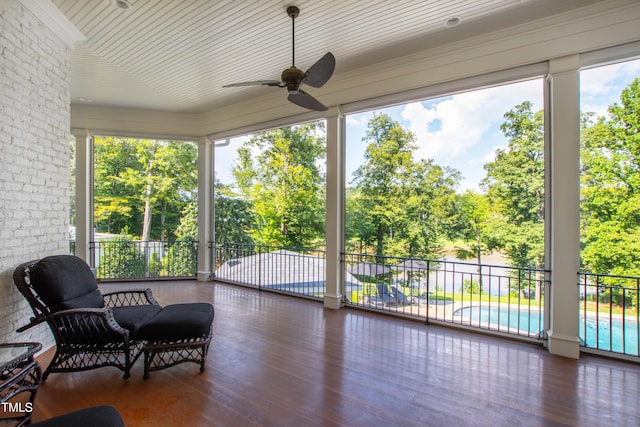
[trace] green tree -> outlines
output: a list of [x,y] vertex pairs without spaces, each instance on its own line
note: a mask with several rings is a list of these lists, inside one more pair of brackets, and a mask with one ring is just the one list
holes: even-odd
[[453,222],[456,194],[455,190],[460,180],[460,173],[454,169],[437,165],[431,160],[423,160],[412,165],[408,180],[404,182],[398,203],[400,206],[405,200],[405,215],[404,220],[406,225],[399,237],[405,241],[403,254],[428,258],[438,258],[442,256],[443,241],[450,232]]
[[250,204],[256,223],[251,232],[251,236],[258,244],[275,245],[289,247],[307,247],[317,245],[324,237],[325,212],[324,201],[324,187],[325,177],[318,164],[324,159],[325,147],[324,126],[323,122],[313,122],[262,132],[249,140],[238,150],[239,160],[234,166],[233,173],[241,198]]
[[251,230],[255,223],[254,217],[251,211],[251,205],[245,200],[224,194],[217,190],[215,198],[215,236],[216,244],[234,243],[245,244],[253,244],[254,242],[251,236]]
[[174,233],[178,240],[171,242],[166,256],[163,261],[163,266],[169,276],[179,276],[191,277],[197,274],[198,256],[198,223],[197,198],[187,203],[182,212],[179,224]]
[[[141,140],[137,146],[138,161],[140,165],[140,174],[132,176],[134,183],[138,178],[143,189],[142,197],[144,204],[142,236],[144,242],[153,238],[166,239],[169,231],[173,231],[177,227],[182,210],[189,201],[195,199],[197,186],[197,150],[194,144],[178,141],[155,141]],[[157,220],[152,224],[153,211],[157,213]]]
[[456,247],[456,257],[464,260],[469,259],[475,259],[478,264],[482,264],[482,255],[490,252],[491,250],[487,243],[486,231],[488,222],[491,215],[491,206],[487,195],[481,194],[469,190],[462,194],[456,196],[456,208],[457,214],[452,231],[454,236],[459,238],[464,242],[465,246],[461,247]]
[[106,137],[95,137],[95,199],[94,220],[98,231],[117,233],[127,228],[144,240],[165,238],[177,228],[184,206],[195,198],[197,183],[197,150],[194,144],[180,141],[167,141]]
[[404,208],[404,203],[399,203],[401,187],[406,180],[413,165],[412,153],[415,149],[415,136],[386,114],[377,114],[368,122],[368,129],[363,141],[367,145],[364,157],[364,162],[354,173],[352,183],[358,187],[359,196],[355,201],[353,214],[367,218],[369,227],[357,230],[362,241],[375,244],[375,254],[379,256],[384,255],[385,239],[393,239],[395,227],[399,220],[398,215]]
[[372,218],[366,214],[367,210],[367,204],[363,199],[363,195],[360,187],[356,186],[349,186],[345,192],[345,245],[347,252],[362,253],[367,253],[369,248],[375,248],[376,225],[372,223]]
[[122,236],[105,242],[101,244],[99,264],[97,272],[97,276],[103,278],[116,278],[120,279],[129,278],[138,278],[145,277],[146,268],[145,257],[139,250],[137,244],[128,236]]
[[140,235],[142,228],[142,217],[143,207],[139,197],[141,189],[134,185],[126,178],[129,170],[136,170],[138,166],[134,140],[109,137],[94,137],[95,160],[94,167],[94,221],[97,232],[117,233],[126,228],[130,229],[134,234]]
[[533,112],[531,102],[525,101],[505,114],[506,121],[501,125],[502,132],[509,139],[508,148],[497,150],[495,161],[485,164],[487,175],[482,184],[486,186],[491,204],[503,217],[503,221],[495,220],[491,232],[492,246],[499,248],[504,252],[514,266],[540,268],[544,266],[544,121],[543,111]]
[[182,240],[189,238],[196,240],[198,239],[198,203],[197,198],[188,202],[183,209],[178,225],[174,233],[177,239]]
[[352,183],[354,187],[347,191],[347,240],[352,247],[361,246],[372,248],[376,255],[404,255],[432,257],[439,253],[452,208],[459,176],[457,171],[437,165],[431,160],[414,161],[413,154],[416,148],[414,135],[386,114],[374,115],[368,124],[368,130],[363,140],[367,145],[364,157],[365,162],[354,172]]
[[[515,107],[504,115],[506,120],[501,126],[502,132],[509,140],[507,149],[497,150],[495,160],[484,165],[487,175],[482,183],[488,190],[488,196],[495,213],[487,224],[487,239],[490,248],[497,248],[509,258],[511,265],[521,267],[544,268],[544,111],[532,112],[532,102],[526,101]],[[528,289],[529,278],[526,272],[520,271],[520,276],[511,281],[511,288],[514,292],[523,293]],[[525,296],[539,298],[542,290],[536,289],[533,296],[530,292]]]
[[478,281],[476,281],[469,279],[465,279],[463,283],[463,292],[464,292],[470,295],[477,295],[482,296],[483,292],[482,283]]
[[183,239],[171,242],[167,255],[164,259],[164,266],[168,275],[176,277],[191,277],[196,275],[198,262],[197,251],[198,244],[195,238],[186,235]]
[[[593,122],[593,114],[583,118],[581,137],[581,231],[582,248],[581,255],[582,267],[588,271],[618,275],[640,275],[640,191],[640,79],[637,78],[621,92],[619,103],[615,103],[609,107],[607,117],[601,117]],[[638,286],[620,279],[616,284],[623,286]]]

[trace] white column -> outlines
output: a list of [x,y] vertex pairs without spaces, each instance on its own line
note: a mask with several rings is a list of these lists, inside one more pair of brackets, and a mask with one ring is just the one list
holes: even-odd
[[198,239],[199,243],[198,250],[198,265],[197,280],[202,281],[208,281],[212,280],[212,249],[209,245],[213,238],[213,211],[212,207],[213,195],[213,143],[205,136],[199,138],[198,147]]
[[551,353],[573,358],[579,358],[578,320],[579,310],[579,293],[577,283],[580,250],[579,243],[579,164],[580,158],[579,125],[579,59],[577,55],[550,60],[550,121],[549,126],[551,166],[550,174],[551,192],[551,231],[550,242],[551,271],[550,302],[550,328],[548,334],[548,348]]
[[344,119],[338,107],[331,108],[326,117],[326,219],[326,286],[324,298],[324,307],[338,309],[342,306],[342,292],[343,274],[341,260],[341,254],[343,250],[344,198]]
[[75,166],[76,182],[75,207],[76,220],[75,222],[76,232],[75,255],[85,260],[88,264],[93,265],[90,259],[90,248],[89,244],[93,239],[93,139],[87,129],[72,129],[72,134],[74,135],[76,143],[76,162]]

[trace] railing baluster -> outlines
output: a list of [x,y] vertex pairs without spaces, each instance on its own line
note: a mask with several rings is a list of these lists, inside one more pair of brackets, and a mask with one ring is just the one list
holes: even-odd
[[[638,327],[640,320],[640,313],[637,296],[640,277],[634,276],[622,276],[605,274],[580,272],[578,281],[580,296],[583,300],[581,306],[580,338],[582,346],[588,349],[618,353],[628,356],[640,356],[640,331]],[[593,299],[592,311],[589,303],[589,299]],[[617,310],[622,311],[618,316]]]

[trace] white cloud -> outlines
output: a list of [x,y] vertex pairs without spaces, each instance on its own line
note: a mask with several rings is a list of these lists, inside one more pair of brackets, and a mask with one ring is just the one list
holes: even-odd
[[231,138],[229,145],[218,147],[215,148],[215,161],[214,168],[216,179],[223,183],[227,184],[232,183],[234,179],[232,173],[232,169],[234,164],[237,159],[237,151],[244,143],[250,139],[253,135],[246,135],[241,137]]
[[581,90],[592,95],[610,94],[617,95],[620,91],[621,81],[629,82],[640,73],[640,60],[630,61],[606,66],[602,66],[584,70],[580,74],[580,78]]
[[365,128],[372,117],[373,117],[374,113],[373,111],[368,111],[366,112],[346,115],[346,125],[356,128]]
[[416,154],[420,158],[432,158],[441,164],[456,163],[456,159],[460,159],[470,155],[468,151],[479,144],[495,143],[498,141],[486,141],[487,133],[496,131],[504,120],[503,115],[515,106],[526,100],[534,102],[534,110],[542,109],[542,80],[534,80],[453,95],[439,102],[429,101],[430,107],[426,107],[424,102],[408,103],[400,115],[409,123],[409,129],[416,135],[419,148]]
[[640,60],[635,60],[626,62],[593,68],[581,71],[580,75],[581,97],[581,110],[585,112],[594,112],[598,117],[603,116],[607,116],[607,108],[614,103],[619,101],[621,91],[631,83],[635,77],[640,76]]

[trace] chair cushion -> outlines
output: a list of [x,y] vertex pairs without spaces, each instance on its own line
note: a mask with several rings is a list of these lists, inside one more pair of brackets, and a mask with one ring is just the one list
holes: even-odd
[[133,306],[113,307],[112,310],[114,318],[118,324],[126,329],[130,331],[130,339],[137,339],[140,329],[163,309],[158,305],[139,305]]
[[98,427],[124,427],[125,425],[121,416],[116,408],[112,406],[103,405],[83,409],[35,423],[29,425],[33,427],[83,427],[87,426]]
[[104,300],[98,288],[95,276],[85,261],[78,257],[67,255],[57,255],[43,258],[34,265],[30,272],[30,276],[32,287],[49,308],[53,312],[69,308],[100,308],[104,306]]
[[139,330],[139,338],[150,341],[172,341],[176,340],[201,337],[209,333],[214,316],[214,310],[212,305],[208,303],[189,303],[185,304],[175,304],[166,306],[152,319]]
[[52,307],[52,311],[57,311],[69,309],[80,308],[100,308],[104,306],[104,301],[103,296],[97,288],[96,290],[86,294],[77,297],[72,299],[66,300]]

